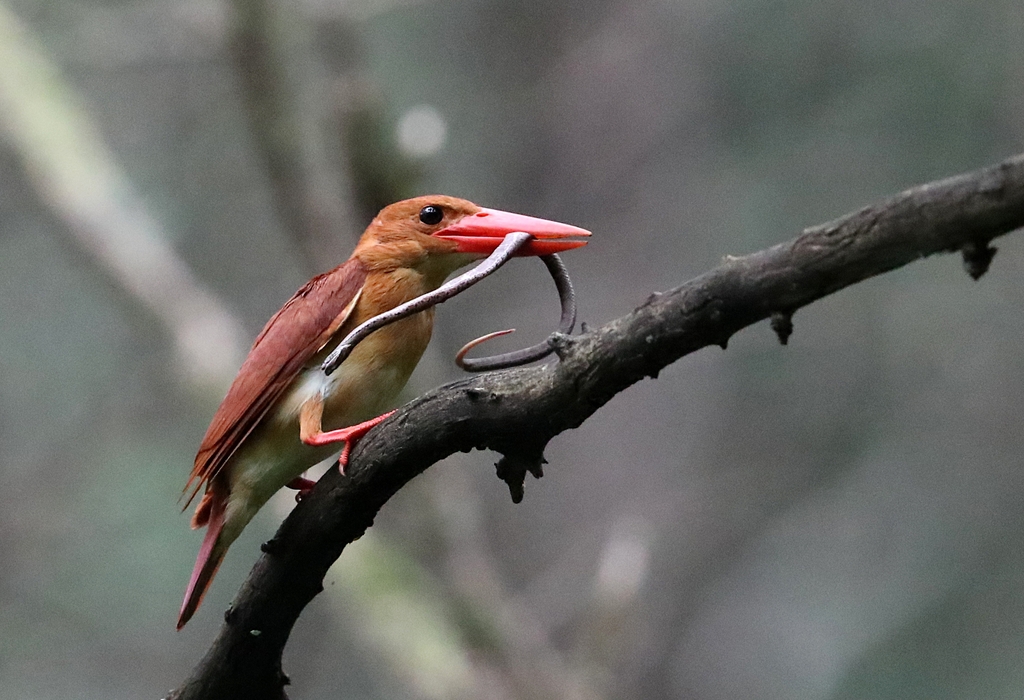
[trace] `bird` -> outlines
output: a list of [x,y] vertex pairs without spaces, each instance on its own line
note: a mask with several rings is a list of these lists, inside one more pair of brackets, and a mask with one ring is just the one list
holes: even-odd
[[352,444],[391,413],[383,413],[403,388],[430,340],[435,312],[432,307],[377,330],[362,341],[330,376],[321,369],[321,363],[350,331],[364,321],[439,287],[454,270],[492,253],[508,233],[522,231],[534,236],[517,254],[540,256],[584,246],[589,232],[575,226],[479,206],[466,200],[442,195],[428,195],[397,202],[382,209],[365,230],[348,261],[311,279],[293,295],[262,329],[212,419],[196,455],[193,469],[183,492],[186,509],[202,489],[203,493],[190,522],[193,529],[207,527],[178,617],[177,628],[181,629],[196,612],[230,545],[273,494],[286,485],[307,492],[314,483],[300,476],[309,468],[333,455],[344,442],[338,466],[343,472]]

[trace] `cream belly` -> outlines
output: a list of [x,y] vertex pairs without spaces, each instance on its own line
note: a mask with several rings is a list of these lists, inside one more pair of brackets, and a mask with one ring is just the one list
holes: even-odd
[[332,347],[327,346],[293,382],[274,411],[263,418],[232,458],[229,470],[230,488],[225,520],[225,536],[231,541],[255,513],[276,491],[314,465],[341,451],[343,444],[314,447],[299,440],[299,410],[305,402],[318,396],[324,399],[323,430],[328,431],[369,420],[390,408],[408,380],[429,340],[433,313],[421,313],[377,331],[358,345],[347,360],[329,377],[319,369],[319,363]]

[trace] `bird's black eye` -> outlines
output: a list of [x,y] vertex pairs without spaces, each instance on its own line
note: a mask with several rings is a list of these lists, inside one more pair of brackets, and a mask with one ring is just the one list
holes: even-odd
[[444,214],[443,210],[441,207],[434,205],[427,205],[420,210],[419,217],[421,222],[427,225],[436,225],[442,221]]

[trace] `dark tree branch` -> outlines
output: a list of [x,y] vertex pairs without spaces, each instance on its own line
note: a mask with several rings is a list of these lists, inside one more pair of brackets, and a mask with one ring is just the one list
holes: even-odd
[[521,497],[526,472],[541,476],[542,451],[552,436],[578,426],[617,393],[684,356],[708,345],[724,346],[735,331],[769,317],[783,342],[790,332],[792,312],[844,287],[936,253],[962,250],[971,275],[980,275],[993,255],[990,240],[1024,225],[1024,154],[982,170],[917,187],[826,224],[810,228],[794,240],[748,256],[733,259],[672,291],[653,295],[635,311],[578,337],[559,335],[551,338],[561,362],[486,374],[453,382],[411,402],[363,439],[353,453],[346,478],[330,469],[315,489],[284,522],[239,593],[215,642],[184,685],[170,697],[180,700],[200,698],[285,699],[281,655],[294,622],[307,603],[322,590],[323,576],[345,548],[369,527],[381,506],[411,479],[447,455],[476,448],[500,451],[499,475],[508,482],[514,498]]

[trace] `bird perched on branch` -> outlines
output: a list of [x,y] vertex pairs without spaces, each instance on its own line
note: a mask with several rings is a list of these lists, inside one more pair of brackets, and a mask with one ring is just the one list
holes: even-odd
[[305,491],[313,485],[300,474],[344,446],[338,465],[343,471],[351,444],[388,415],[379,415],[400,393],[429,341],[433,322],[433,308],[380,328],[357,345],[345,361],[328,377],[320,364],[347,333],[362,322],[437,288],[456,269],[492,253],[509,233],[523,231],[535,237],[519,250],[518,255],[547,255],[582,246],[589,232],[569,225],[480,207],[464,200],[443,196],[425,196],[392,204],[381,211],[366,230],[348,261],[308,282],[266,323],[214,416],[199,449],[186,490],[189,503],[206,487],[191,522],[193,528],[207,528],[176,624],[181,629],[196,611],[228,548],[267,500],[285,484]]

